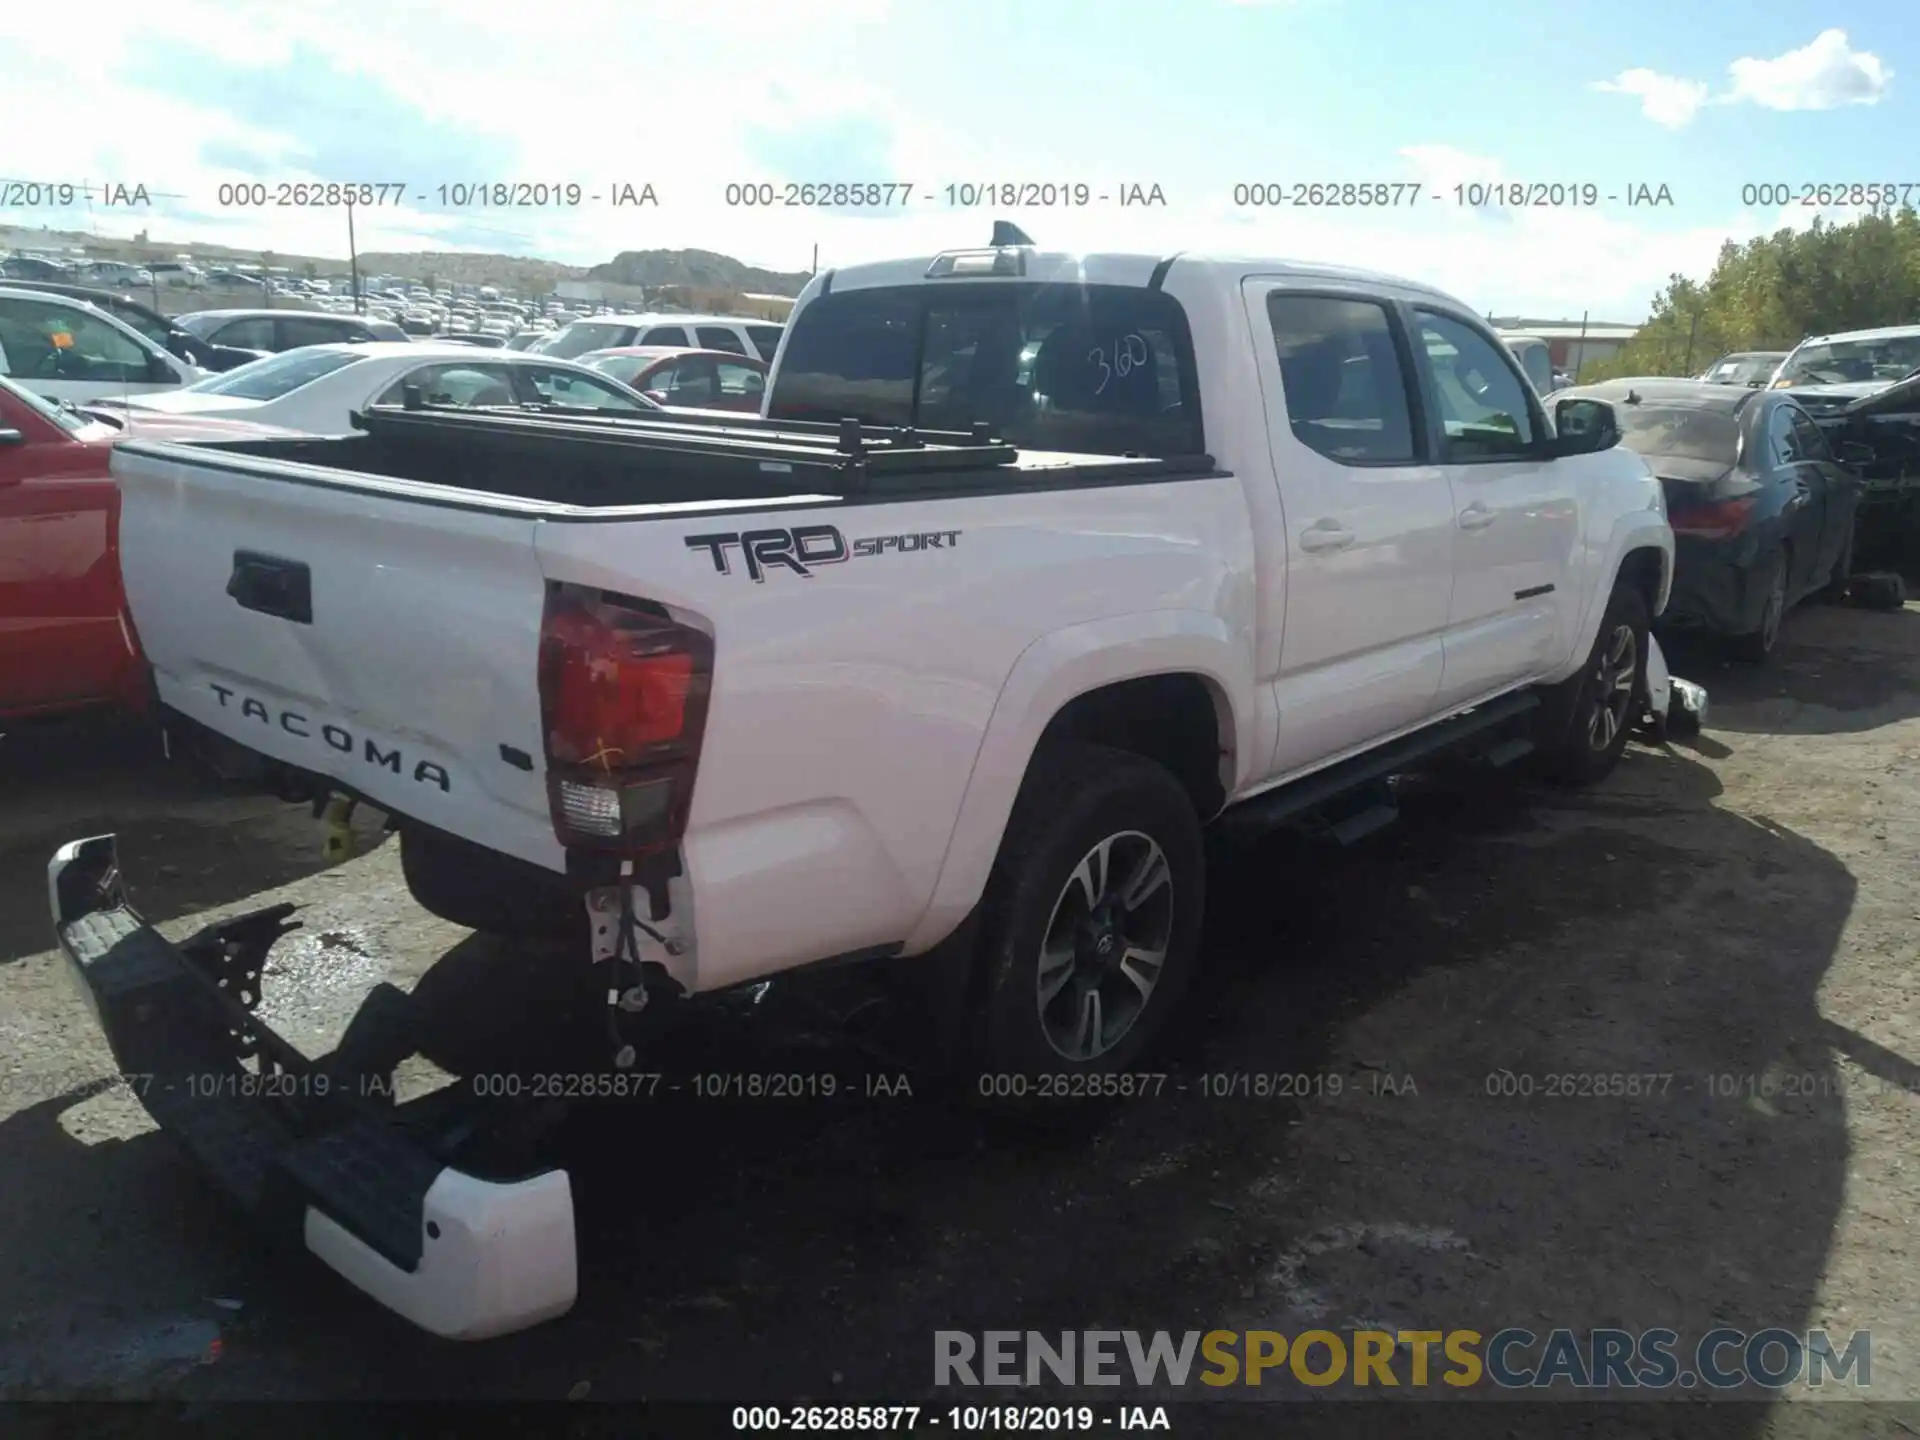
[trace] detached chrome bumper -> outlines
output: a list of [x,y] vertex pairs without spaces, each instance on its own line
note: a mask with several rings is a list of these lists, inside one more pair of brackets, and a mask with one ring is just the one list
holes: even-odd
[[398,1110],[360,1098],[353,1083],[305,1057],[252,1016],[267,949],[296,924],[284,905],[216,925],[176,947],[126,905],[112,835],[64,844],[48,865],[50,903],[59,946],[133,1090],[158,1125],[184,1146],[218,1187],[270,1230],[302,1237],[307,1248],[357,1287],[423,1329],[450,1339],[482,1339],[525,1328],[568,1312],[577,1296],[577,1264],[570,1184],[565,1171],[550,1170],[508,1183],[485,1180],[447,1166]]

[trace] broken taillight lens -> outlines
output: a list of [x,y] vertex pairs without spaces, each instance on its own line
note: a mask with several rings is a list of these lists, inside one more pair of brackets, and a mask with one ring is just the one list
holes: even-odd
[[566,847],[610,851],[633,859],[676,845],[685,829],[704,726],[712,673],[713,641],[704,631],[676,619],[651,602],[582,587],[550,585],[540,635],[539,679],[552,820],[557,838]]

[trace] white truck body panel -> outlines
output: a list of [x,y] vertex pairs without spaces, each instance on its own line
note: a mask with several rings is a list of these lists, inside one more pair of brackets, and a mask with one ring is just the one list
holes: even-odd
[[[1189,318],[1209,448],[1225,475],[862,504],[804,495],[770,503],[582,509],[246,457],[198,463],[187,448],[140,446],[118,455],[128,601],[166,703],[267,755],[349,781],[404,814],[553,871],[565,868],[547,813],[536,665],[544,585],[563,580],[641,596],[702,619],[716,639],[712,698],[683,855],[699,920],[692,989],[717,989],[825,957],[896,944],[915,954],[942,940],[979,901],[1035,743],[1066,701],[1111,682],[1163,673],[1197,674],[1214,700],[1228,801],[1249,797],[1507,690],[1566,677],[1584,659],[1623,555],[1639,546],[1659,553],[1663,605],[1673,551],[1657,484],[1630,451],[1496,464],[1349,468],[1310,449],[1291,432],[1264,296],[1290,286],[1473,313],[1426,288],[1350,271],[1274,262],[1072,256],[1075,277],[1138,286],[1156,274]],[[818,522],[860,536],[954,531],[951,544],[798,574],[722,572],[691,535]],[[235,549],[295,555],[314,570],[314,624],[300,626],[238,609],[224,592]],[[922,282],[923,259],[833,272],[833,290]],[[827,277],[802,293],[772,372],[772,396],[796,326]],[[1067,259],[1037,256],[1028,280],[1064,269]],[[502,745],[535,758],[529,771],[502,762]]]

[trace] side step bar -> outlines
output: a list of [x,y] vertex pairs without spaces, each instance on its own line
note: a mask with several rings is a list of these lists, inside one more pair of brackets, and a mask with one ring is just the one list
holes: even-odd
[[508,1183],[479,1178],[445,1164],[390,1106],[362,1099],[351,1077],[304,1056],[255,1017],[267,950],[297,925],[287,904],[214,925],[177,947],[144,922],[126,901],[112,835],[64,844],[49,863],[49,899],[59,945],[129,1084],[157,1124],[176,1139],[230,1201],[270,1230],[302,1237],[307,1248],[359,1288],[418,1326],[449,1339],[482,1339],[522,1329],[568,1312],[577,1296],[577,1262],[570,1182],[565,1171],[550,1170]]
[[[1396,741],[1244,801],[1223,813],[1217,823],[1227,834],[1246,834],[1274,828],[1328,809],[1357,792],[1385,790],[1388,778],[1533,712],[1540,704],[1538,695],[1528,690],[1509,693]],[[1332,822],[1333,834],[1344,843],[1350,843],[1390,822],[1397,812],[1389,799],[1368,803]],[[1533,752],[1532,740],[1516,735],[1492,745],[1485,756],[1495,766],[1507,766]]]

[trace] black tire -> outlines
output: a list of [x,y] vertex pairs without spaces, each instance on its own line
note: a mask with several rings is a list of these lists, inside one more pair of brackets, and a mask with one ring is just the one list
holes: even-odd
[[1858,528],[1857,515],[1850,523],[1839,554],[1826,583],[1818,594],[1822,603],[1836,605],[1846,603],[1852,573]]
[[1757,574],[1764,597],[1759,629],[1732,637],[1728,649],[1737,658],[1751,664],[1765,663],[1773,653],[1787,611],[1789,562],[1790,556],[1786,547],[1774,551]]
[[516,937],[564,938],[577,926],[583,932],[587,922],[583,903],[563,886],[520,871],[511,860],[452,836],[410,826],[401,830],[400,853],[402,874],[412,897],[424,910],[450,923],[485,933]]
[[[1035,757],[1016,801],[984,899],[979,957],[981,983],[974,1067],[977,1097],[1001,1108],[1026,1112],[1101,1093],[1072,1087],[1074,1078],[1124,1072],[1162,1034],[1192,978],[1201,928],[1206,870],[1200,822],[1187,792],[1165,768],[1129,752],[1091,744],[1053,745]],[[1148,873],[1154,848],[1164,865],[1163,883],[1150,885],[1131,908],[1118,901],[1128,882]],[[1100,995],[1092,1026],[1100,1035],[1079,1054],[1058,1044],[1060,1037],[1087,1038],[1088,991]],[[1145,995],[1130,977],[1150,971],[1127,957],[1157,948],[1164,956]],[[1042,966],[1042,951],[1050,936],[1068,956],[1064,977],[1058,965]],[[1105,874],[1095,875],[1089,859],[1105,844]],[[1082,866],[1100,904],[1088,907]],[[1043,982],[1055,991],[1050,1001],[1042,1000]]]
[[1580,787],[1596,783],[1612,771],[1625,748],[1634,721],[1644,704],[1646,664],[1650,624],[1647,603],[1638,588],[1617,581],[1605,607],[1592,650],[1580,670],[1545,694],[1536,741],[1540,769],[1548,780]]

